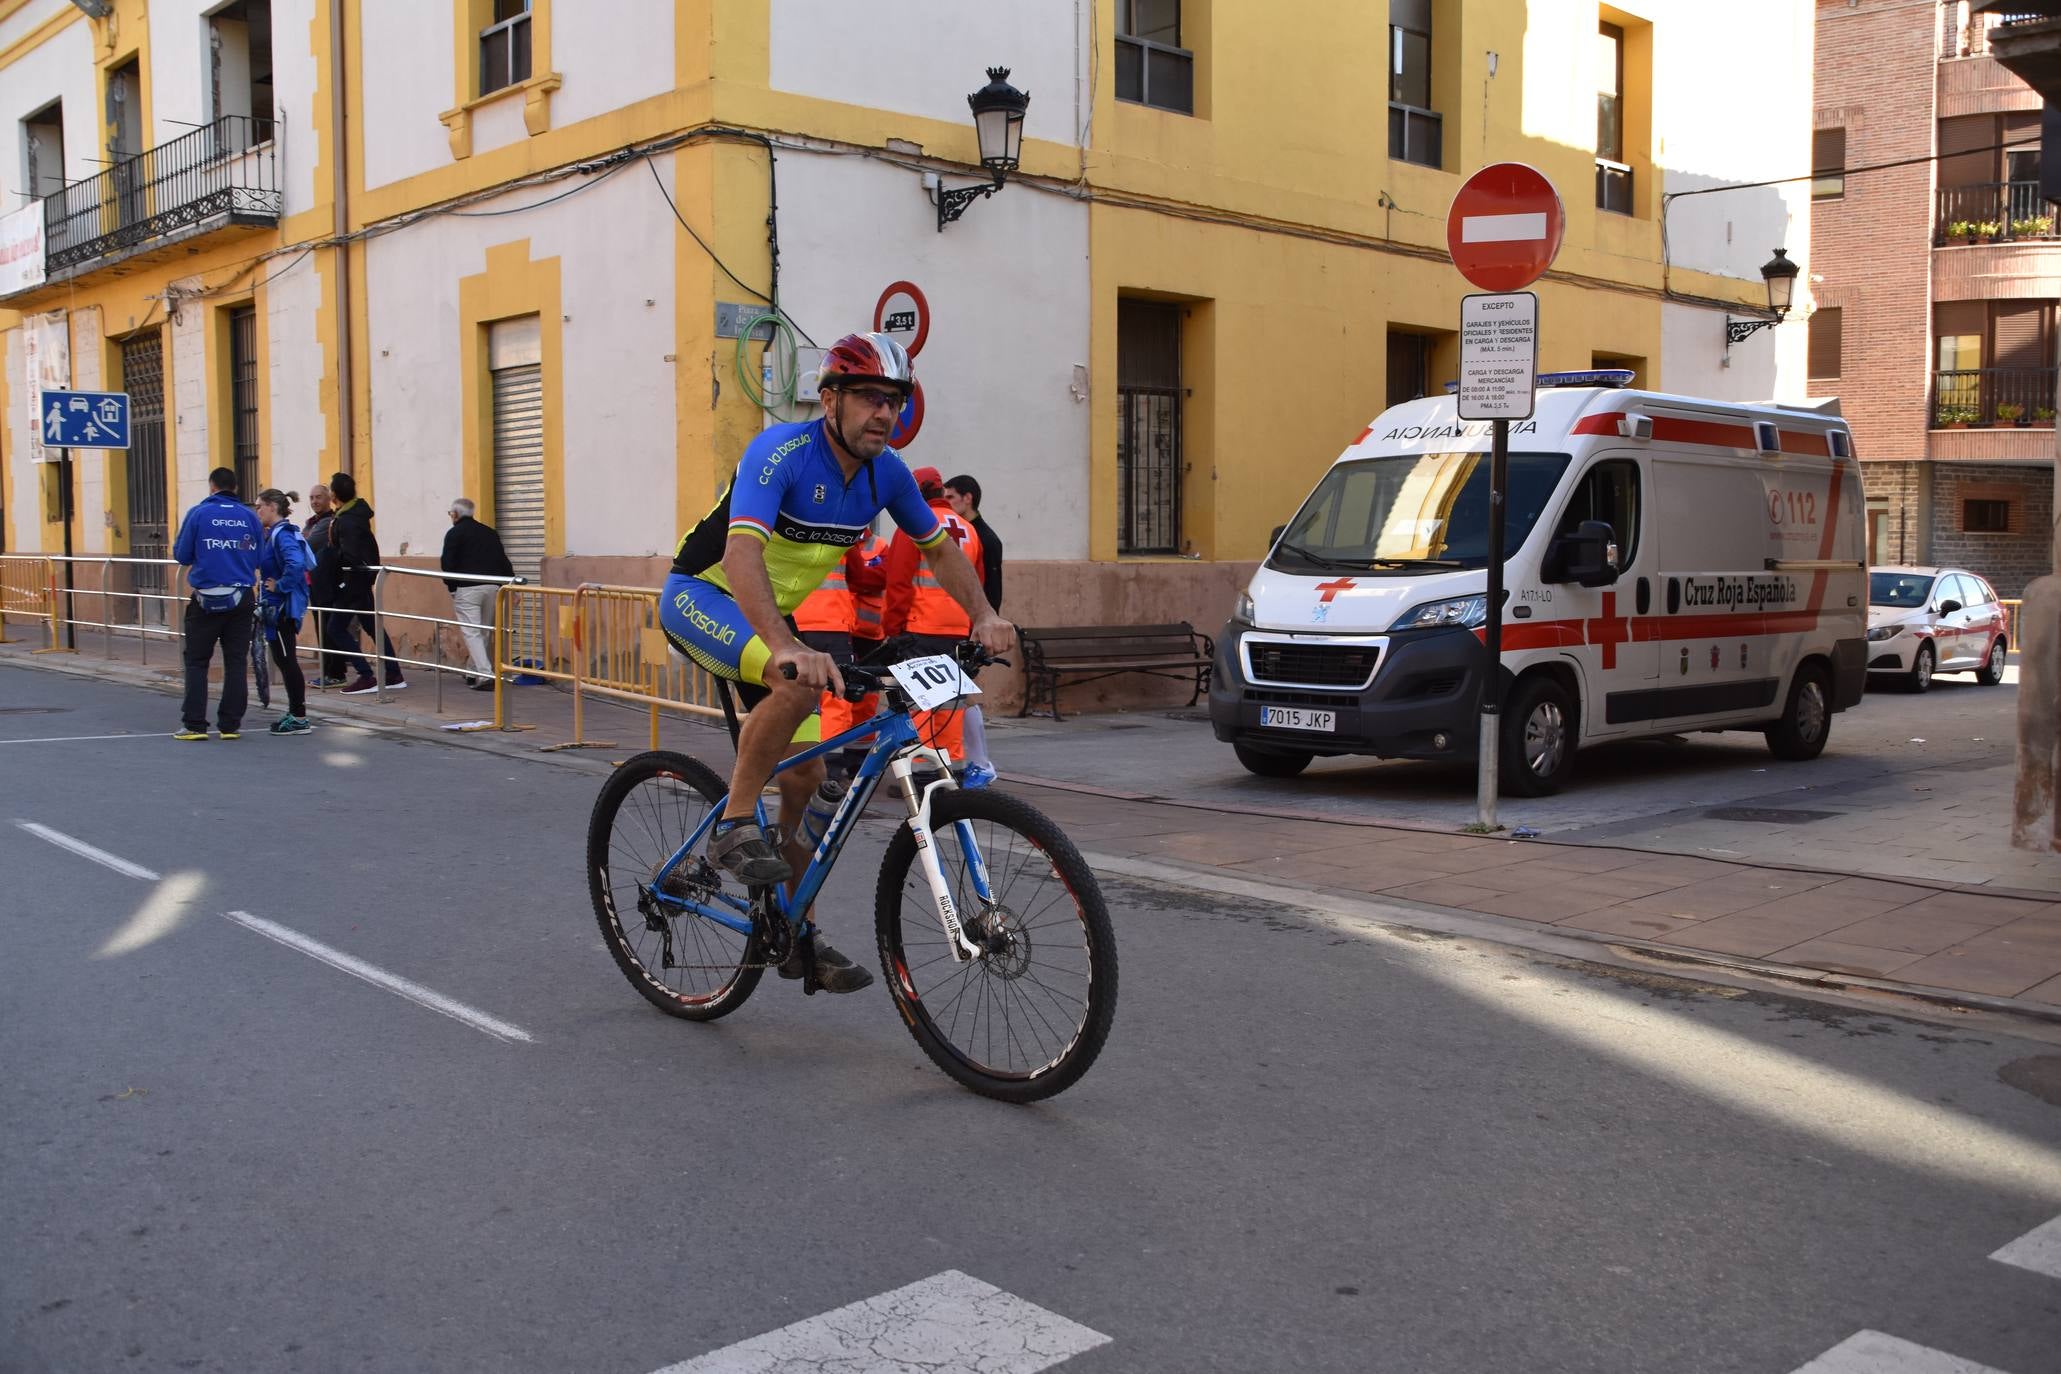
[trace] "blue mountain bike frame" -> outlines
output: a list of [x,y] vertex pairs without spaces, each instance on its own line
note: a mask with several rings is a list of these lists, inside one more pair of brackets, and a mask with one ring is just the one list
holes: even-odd
[[[891,774],[901,785],[909,811],[908,824],[916,835],[919,864],[930,887],[955,960],[980,957],[982,950],[965,935],[929,825],[932,798],[939,789],[954,789],[945,754],[923,745],[907,711],[878,716],[784,760],[774,769],[777,775],[873,735],[874,741],[791,895],[783,884],[761,889],[768,907],[797,928],[797,938],[814,933],[807,913],[880,782]],[[686,912],[745,936],[753,934],[752,901],[717,890],[712,904],[665,893],[663,880],[699,848],[729,802],[726,793],[656,874],[646,890],[659,906]],[[987,870],[968,820],[952,824],[975,892],[984,906],[994,903]],[[912,773],[916,759],[926,757],[936,764],[940,777],[918,788]],[[763,828],[768,821],[763,797],[755,805],[756,822]]]

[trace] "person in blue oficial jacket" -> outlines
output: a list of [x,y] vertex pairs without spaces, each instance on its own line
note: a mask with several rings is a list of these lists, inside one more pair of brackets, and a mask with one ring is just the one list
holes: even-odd
[[216,647],[221,646],[224,677],[216,724],[222,740],[237,740],[247,704],[248,659],[255,616],[254,588],[264,532],[255,513],[238,499],[238,477],[231,468],[216,468],[209,476],[211,492],[184,515],[174,547],[174,558],[183,568],[191,594],[184,613],[184,696],[179,740],[207,740],[207,678]]
[[288,692],[287,713],[269,728],[273,735],[308,734],[312,727],[306,716],[306,679],[297,659],[296,635],[307,611],[315,559],[312,551],[289,515],[300,494],[268,489],[259,494],[255,512],[265,532],[258,570],[263,583],[258,616],[264,630],[265,646]]

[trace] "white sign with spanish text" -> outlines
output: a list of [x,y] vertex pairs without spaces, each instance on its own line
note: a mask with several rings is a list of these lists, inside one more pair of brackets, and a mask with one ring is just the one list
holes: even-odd
[[1466,295],[1462,300],[1457,413],[1462,420],[1523,420],[1532,416],[1535,394],[1538,314],[1536,294],[1529,292]]

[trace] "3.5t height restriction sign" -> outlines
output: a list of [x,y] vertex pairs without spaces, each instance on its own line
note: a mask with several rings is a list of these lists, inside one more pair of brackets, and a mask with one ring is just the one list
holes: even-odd
[[1532,417],[1535,391],[1538,308],[1536,294],[1529,292],[1470,294],[1462,298],[1458,392],[1458,416],[1464,420],[1522,420]]

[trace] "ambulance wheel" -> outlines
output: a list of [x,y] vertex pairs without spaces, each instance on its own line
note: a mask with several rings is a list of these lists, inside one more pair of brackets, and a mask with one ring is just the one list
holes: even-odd
[[1500,791],[1515,796],[1535,797],[1557,793],[1570,775],[1576,744],[1576,714],[1567,690],[1553,677],[1541,674],[1523,680],[1504,709],[1501,726]]
[[1823,750],[1828,739],[1831,714],[1829,685],[1825,669],[1817,663],[1806,663],[1799,667],[1792,682],[1782,717],[1766,729],[1765,736],[1770,750],[1777,758],[1788,761],[1806,761],[1817,757]]
[[1300,751],[1262,751],[1234,742],[1234,754],[1245,769],[1258,776],[1276,778],[1287,778],[1299,775],[1312,762],[1313,754]]

